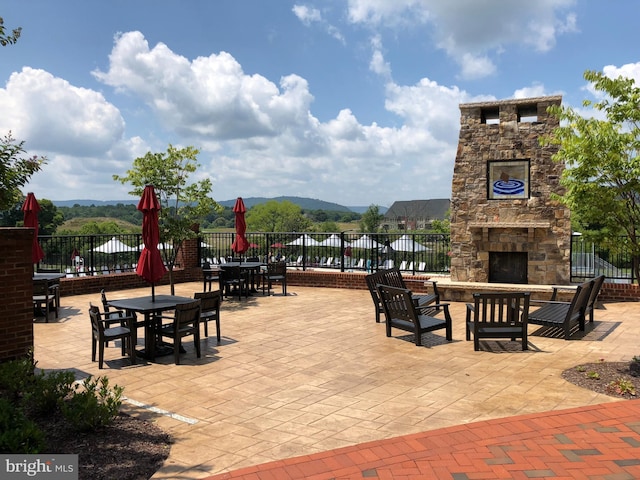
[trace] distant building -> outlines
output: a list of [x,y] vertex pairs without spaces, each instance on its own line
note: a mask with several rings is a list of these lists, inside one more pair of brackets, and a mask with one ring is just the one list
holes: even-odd
[[450,206],[450,199],[433,199],[429,200],[395,201],[385,214],[381,225],[383,229],[402,230],[408,231],[429,229],[433,220],[445,220]]

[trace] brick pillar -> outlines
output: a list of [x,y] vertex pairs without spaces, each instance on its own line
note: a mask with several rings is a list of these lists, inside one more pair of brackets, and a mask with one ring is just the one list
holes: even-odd
[[31,249],[34,230],[29,228],[0,228],[0,249],[3,253],[0,257],[0,304],[0,362],[26,357],[33,345],[33,285],[32,278],[34,269],[31,260]]

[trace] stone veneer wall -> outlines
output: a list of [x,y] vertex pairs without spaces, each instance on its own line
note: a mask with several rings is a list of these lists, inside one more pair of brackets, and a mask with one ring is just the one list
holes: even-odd
[[[461,104],[461,127],[452,183],[451,222],[451,281],[487,282],[489,278],[489,252],[528,252],[528,284],[568,284],[570,277],[570,210],[551,198],[552,193],[563,194],[559,181],[564,166],[550,159],[558,148],[551,146],[542,147],[539,142],[540,136],[552,133],[559,121],[546,113],[547,106],[561,104],[561,96],[465,104]],[[488,199],[487,174],[489,161],[509,161],[529,159],[529,199]],[[538,117],[532,122],[521,122],[522,113]],[[498,125],[487,121],[487,116],[499,117]]]

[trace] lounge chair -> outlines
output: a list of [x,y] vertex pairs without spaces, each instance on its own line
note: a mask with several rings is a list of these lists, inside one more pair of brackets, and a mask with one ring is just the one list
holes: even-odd
[[383,307],[386,318],[386,336],[391,338],[392,328],[396,328],[414,333],[414,341],[417,346],[421,346],[422,342],[421,338],[423,333],[445,328],[446,332],[446,339],[452,342],[452,323],[448,308],[448,304],[444,303],[439,305],[444,312],[444,318],[436,318],[427,314],[424,309],[415,305],[410,290],[378,284],[377,288]]
[[577,324],[580,331],[585,330],[585,314],[587,303],[596,280],[591,280],[578,286],[571,302],[547,301],[531,301],[531,305],[541,305],[539,308],[529,313],[528,323],[554,327],[561,327],[564,331],[565,340],[569,340],[571,335],[571,329]]
[[530,292],[519,292],[515,293],[473,293],[474,304],[467,304],[466,323],[466,340],[469,341],[473,332],[474,350],[479,351],[479,338],[510,338],[513,342],[518,338],[522,338],[522,350],[528,350],[527,332],[528,314],[530,298]]

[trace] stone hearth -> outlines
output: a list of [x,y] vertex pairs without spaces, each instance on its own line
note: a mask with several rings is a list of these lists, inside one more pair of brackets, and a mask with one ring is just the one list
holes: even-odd
[[526,284],[569,284],[571,230],[569,209],[552,198],[552,194],[562,194],[564,190],[559,181],[564,165],[551,159],[558,147],[539,145],[540,136],[551,134],[559,121],[547,114],[547,106],[561,104],[561,96],[546,97],[466,104],[461,104],[461,128],[452,184],[451,221],[451,281],[490,282],[490,253],[500,252],[527,253]]

